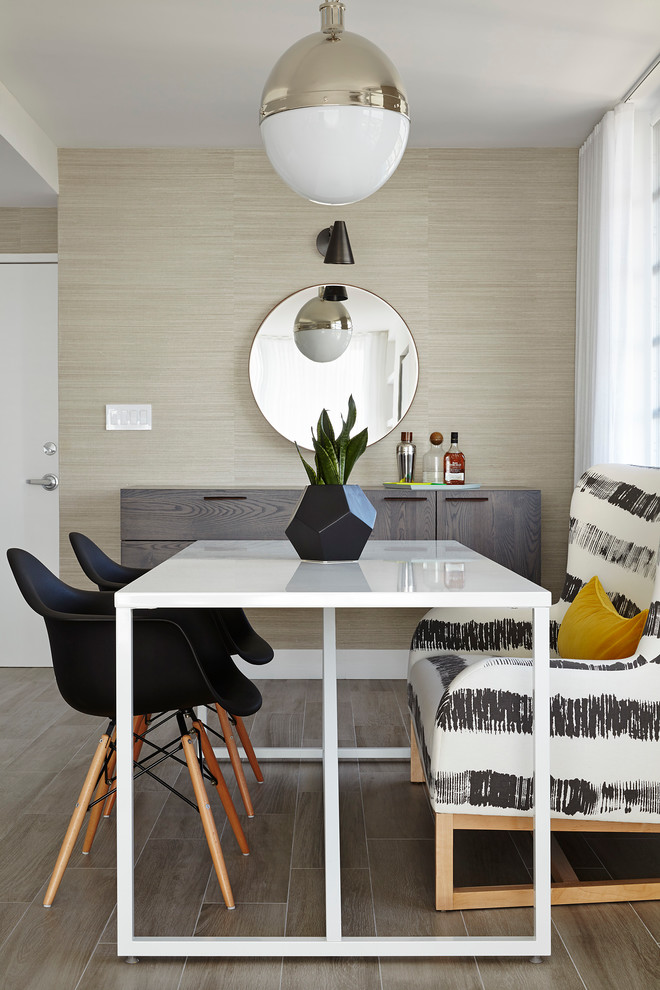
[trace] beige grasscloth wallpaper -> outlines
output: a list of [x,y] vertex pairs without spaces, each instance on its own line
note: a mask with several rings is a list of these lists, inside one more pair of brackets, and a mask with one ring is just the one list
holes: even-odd
[[[277,302],[297,289],[333,278],[315,248],[316,233],[335,219],[346,220],[357,263],[341,278],[383,296],[404,316],[417,343],[421,369],[417,396],[401,427],[412,431],[422,451],[431,430],[458,430],[470,480],[543,490],[543,582],[559,593],[565,560],[568,505],[572,488],[577,150],[409,150],[392,180],[366,202],[330,209],[301,200],[280,182],[260,150],[67,150],[60,152],[59,255],[62,572],[66,580],[81,582],[68,546],[68,530],[82,529],[114,555],[119,553],[119,489],[130,486],[304,485],[305,478],[294,449],[262,417],[252,397],[247,372],[249,350],[258,325]],[[353,613],[340,616],[339,646],[406,648],[417,616],[403,610],[383,614]],[[320,645],[318,616],[252,614],[276,647]],[[154,411],[152,432],[105,432],[104,407],[107,402],[151,402]],[[393,477],[396,432],[368,449],[351,480],[374,485]]]
[[0,208],[0,253],[5,254],[57,253],[57,210],[53,208],[6,208]]

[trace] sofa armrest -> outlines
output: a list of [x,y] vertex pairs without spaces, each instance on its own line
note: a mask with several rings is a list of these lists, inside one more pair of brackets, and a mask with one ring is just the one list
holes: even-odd
[[[418,624],[412,639],[409,658],[409,670],[418,660],[446,653],[461,654],[475,653],[494,656],[529,657],[532,651],[532,617],[530,609],[482,609],[471,611],[464,609],[431,609]],[[550,645],[551,657],[557,657],[556,649],[559,624],[567,606],[563,601],[550,608]]]
[[[434,811],[505,814],[509,811],[530,814],[532,805],[533,659],[472,654],[462,656],[450,653],[421,660],[412,667],[408,681],[408,703]],[[552,804],[553,815],[631,821],[657,820],[660,815],[660,765],[658,758],[660,706],[660,663],[649,663],[641,656],[599,664],[560,658],[551,660],[550,691]]]

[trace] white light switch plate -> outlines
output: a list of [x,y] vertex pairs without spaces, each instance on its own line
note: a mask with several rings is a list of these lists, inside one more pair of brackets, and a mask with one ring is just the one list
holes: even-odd
[[106,404],[106,430],[152,430],[152,409],[150,404]]

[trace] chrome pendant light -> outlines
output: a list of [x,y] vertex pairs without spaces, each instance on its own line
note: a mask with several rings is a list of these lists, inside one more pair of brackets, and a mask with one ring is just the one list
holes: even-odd
[[276,63],[266,82],[261,100],[260,131],[266,152],[275,170],[290,188],[311,201],[327,205],[344,205],[362,200],[376,191],[389,179],[399,164],[407,143],[410,123],[406,93],[396,68],[378,47],[363,37],[344,31],[344,3],[329,0],[320,5],[322,21],[321,32],[304,37],[289,48]]
[[338,285],[319,286],[317,297],[313,297],[303,305],[294,320],[294,341],[299,351],[312,362],[327,363],[335,360],[343,354],[350,342],[353,328],[350,315],[343,303],[348,297],[346,287]]

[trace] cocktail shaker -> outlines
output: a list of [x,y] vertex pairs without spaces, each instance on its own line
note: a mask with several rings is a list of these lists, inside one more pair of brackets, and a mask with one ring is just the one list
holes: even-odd
[[416,447],[412,440],[413,433],[404,431],[401,434],[401,440],[396,448],[397,466],[397,480],[401,482],[406,482],[411,483],[413,479],[415,461]]

